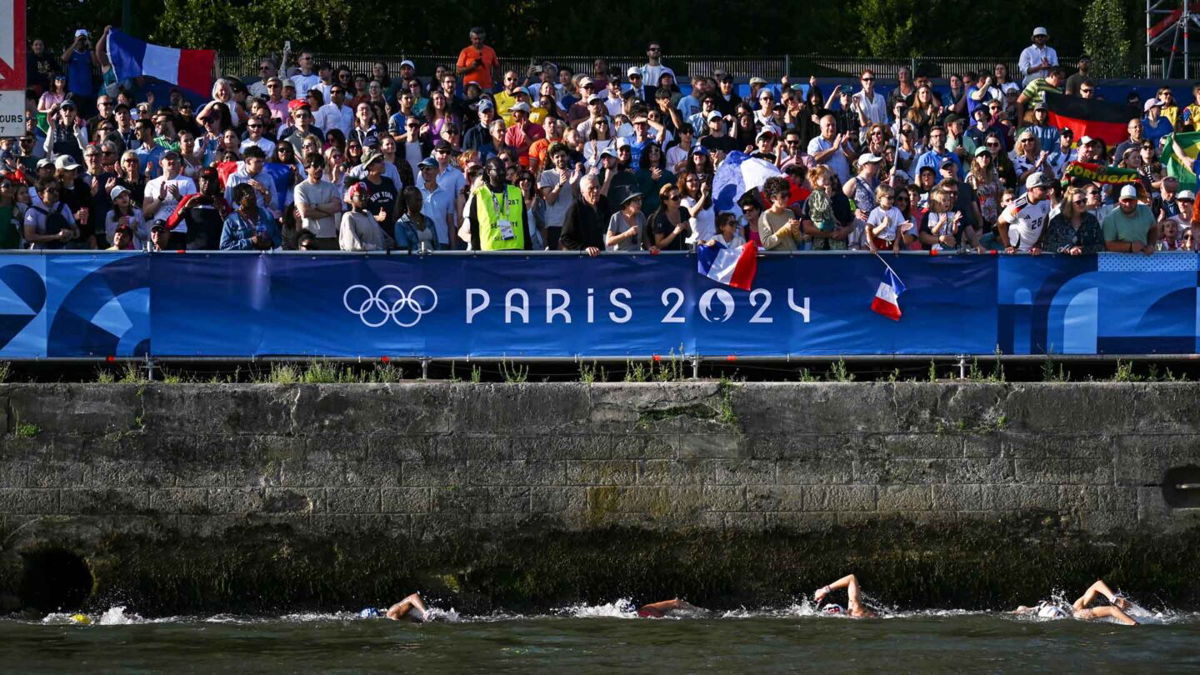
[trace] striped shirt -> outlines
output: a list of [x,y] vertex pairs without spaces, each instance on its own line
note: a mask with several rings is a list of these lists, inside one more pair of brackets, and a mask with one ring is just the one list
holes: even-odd
[[1030,107],[1043,102],[1045,92],[1062,93],[1060,89],[1049,84],[1045,78],[1037,78],[1028,84],[1025,88],[1022,93],[1028,99]]

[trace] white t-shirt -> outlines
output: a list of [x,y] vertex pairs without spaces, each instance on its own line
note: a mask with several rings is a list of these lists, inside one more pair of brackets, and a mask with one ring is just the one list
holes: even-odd
[[870,213],[867,220],[869,228],[874,228],[884,222],[885,217],[887,220],[887,227],[880,233],[872,236],[876,238],[891,242],[896,240],[899,234],[899,226],[905,221],[905,217],[898,208],[892,207],[886,211],[877,205]]
[[[689,218],[692,233],[687,239],[687,243],[693,243],[698,240],[704,241],[716,238],[715,212],[711,205],[701,211],[697,216]],[[683,208],[690,209],[698,203],[697,199],[690,197],[684,197],[680,203]]]
[[[294,203],[317,207],[332,201],[340,202],[340,190],[327,180],[321,180],[315,185],[306,180],[294,186]],[[311,232],[318,238],[336,238],[338,234],[338,216],[325,216],[317,218],[301,218],[301,227]]]
[[[546,200],[544,217],[546,227],[556,227],[560,228],[564,225],[565,216],[575,201],[575,185],[568,176],[568,182],[562,187],[553,205]],[[541,174],[538,185],[539,191],[543,188],[553,188],[557,186],[561,177],[559,171],[555,169],[548,169]]]
[[243,154],[247,147],[256,146],[263,150],[269,160],[266,160],[271,162],[276,148],[276,144],[265,137],[261,137],[256,141],[249,138],[244,139],[240,145],[240,150]]
[[888,112],[886,98],[878,92],[874,92],[873,99],[868,101],[864,91],[859,91],[852,96],[852,100],[858,101],[863,112],[871,123],[887,124],[888,118]]
[[304,100],[309,89],[320,84],[320,77],[315,73],[305,75],[301,73],[297,73],[290,77],[295,85],[297,99]]
[[314,116],[316,125],[326,132],[334,128],[341,130],[344,135],[348,138],[354,119],[354,110],[344,104],[340,108],[331,102],[318,109]]
[[405,142],[403,146],[405,158],[416,173],[418,170],[418,165],[423,158],[421,144],[418,142]]
[[1022,195],[1012,202],[1000,215],[1000,219],[1008,224],[1009,244],[1022,251],[1029,251],[1040,238],[1043,230],[1048,222],[1050,211],[1052,207],[1051,200],[1045,198],[1034,204],[1029,203],[1028,195]]
[[665,157],[667,167],[673,172],[675,172],[675,167],[681,162],[686,162],[690,154],[690,148],[683,147],[682,144],[678,144],[666,150]]
[[[157,200],[163,185],[174,185],[178,191],[178,197],[168,192],[160,207],[153,217],[154,221],[160,219],[165,220],[173,212],[182,198],[198,192],[194,180],[182,174],[171,180],[162,175],[147,182],[144,194]],[[173,231],[181,233],[187,232],[187,226],[186,219],[180,219]]]

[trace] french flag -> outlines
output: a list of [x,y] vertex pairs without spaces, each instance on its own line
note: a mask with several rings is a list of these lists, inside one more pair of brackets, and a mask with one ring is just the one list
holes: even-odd
[[213,80],[212,76],[216,53],[214,50],[200,50],[180,49],[152,44],[132,37],[116,29],[109,31],[108,52],[118,80],[140,77],[152,77],[202,95],[206,97],[210,95]]
[[899,297],[905,290],[905,286],[890,267],[885,267],[883,278],[879,285],[871,304],[871,310],[895,321],[900,321],[902,313],[898,303]]
[[698,266],[696,271],[720,283],[743,290],[751,290],[757,271],[757,244],[752,241],[736,248],[728,247],[718,240],[713,246],[701,245],[697,247]]

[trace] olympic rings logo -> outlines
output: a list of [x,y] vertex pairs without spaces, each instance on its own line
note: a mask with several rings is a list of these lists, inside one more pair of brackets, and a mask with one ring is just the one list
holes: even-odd
[[402,327],[408,328],[416,325],[424,315],[430,313],[436,308],[438,301],[437,293],[428,285],[417,285],[408,292],[394,285],[384,285],[376,293],[366,286],[359,284],[347,288],[343,296],[343,303],[347,311],[359,317],[366,326],[374,328],[382,326],[390,320]]

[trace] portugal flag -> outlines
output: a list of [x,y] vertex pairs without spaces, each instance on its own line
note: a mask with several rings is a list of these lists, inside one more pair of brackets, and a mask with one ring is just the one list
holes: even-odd
[[1085,136],[1102,139],[1110,148],[1128,138],[1127,126],[1133,117],[1126,105],[1099,100],[1082,98],[1048,92],[1044,94],[1049,114],[1049,123],[1056,128],[1071,128],[1077,141]]

